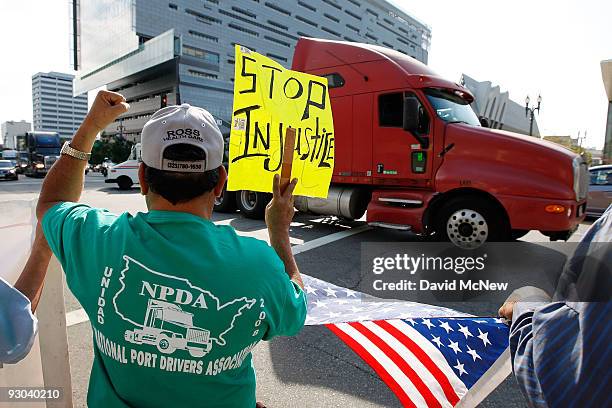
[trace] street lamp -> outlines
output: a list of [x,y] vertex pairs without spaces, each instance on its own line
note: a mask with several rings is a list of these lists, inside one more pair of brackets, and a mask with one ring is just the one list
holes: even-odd
[[529,135],[532,136],[533,124],[533,123],[535,116],[535,111],[539,112],[542,100],[542,99],[541,95],[538,95],[537,102],[537,106],[531,107],[529,106],[530,102],[530,97],[528,96],[526,97],[525,102],[525,111],[526,117],[529,117],[530,121],[530,126]]

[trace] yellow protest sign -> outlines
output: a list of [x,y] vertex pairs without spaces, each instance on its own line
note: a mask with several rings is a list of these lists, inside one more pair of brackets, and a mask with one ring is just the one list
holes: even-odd
[[326,197],[331,179],[334,163],[334,135],[332,113],[329,97],[327,79],[312,75],[286,69],[273,60],[236,44],[234,97],[229,150],[229,169],[228,190],[250,190],[271,193],[273,174],[280,174],[283,160],[283,149],[286,129],[290,127],[296,129],[296,135],[291,176],[299,179],[294,194],[315,197]]

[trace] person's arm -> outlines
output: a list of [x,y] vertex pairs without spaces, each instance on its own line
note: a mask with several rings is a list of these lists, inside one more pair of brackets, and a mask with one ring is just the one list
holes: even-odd
[[[48,209],[60,202],[77,202],[81,196],[84,180],[84,172],[87,162],[67,155],[62,155],[49,171],[43,183],[36,210],[38,219],[41,220]],[[130,109],[124,97],[118,93],[107,91],[99,91],[89,112],[70,143],[70,147],[86,153],[91,152],[97,134],[116,119],[120,115]]]
[[286,273],[288,274],[289,278],[303,289],[304,285],[296,262],[292,252],[289,237],[289,229],[294,213],[294,201],[293,192],[297,183],[297,179],[293,179],[283,192],[281,191],[280,180],[280,176],[275,175],[273,182],[273,197],[266,209],[265,218],[268,229],[271,245],[275,250],[277,254],[284,264]]
[[540,289],[533,287],[523,287],[514,291],[499,309],[498,314],[510,324],[509,340],[512,366],[515,377],[526,400],[531,407],[546,407],[546,402],[534,368],[534,325],[533,321],[534,311],[539,307],[546,306],[550,300],[548,294]]
[[47,270],[52,253],[43,234],[41,226],[39,222],[36,229],[36,235],[32,246],[30,255],[24,268],[14,287],[30,300],[32,313],[36,310],[42,291]]

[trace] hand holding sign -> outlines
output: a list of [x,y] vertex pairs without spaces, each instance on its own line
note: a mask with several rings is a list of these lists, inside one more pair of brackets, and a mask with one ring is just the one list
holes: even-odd
[[[233,115],[229,151],[230,156],[228,190],[247,190],[272,192],[272,178],[281,171],[283,162],[292,161],[290,174],[284,174],[283,178],[297,177],[299,180],[294,194],[326,198],[333,170],[334,154],[334,137],[333,122],[326,78],[288,70],[273,60],[236,45],[236,64]],[[295,140],[295,146],[287,148],[285,134],[291,127]]]

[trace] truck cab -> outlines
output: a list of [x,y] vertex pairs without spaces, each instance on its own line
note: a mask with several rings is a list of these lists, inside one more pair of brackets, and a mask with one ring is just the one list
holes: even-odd
[[358,220],[367,211],[366,220],[370,225],[411,231],[450,241],[461,247],[476,247],[487,241],[506,241],[520,236],[531,230],[538,230],[553,239],[567,239],[584,218],[588,183],[587,166],[581,157],[560,146],[531,137],[483,127],[470,105],[474,97],[465,87],[440,77],[424,64],[400,52],[373,45],[300,37],[295,50],[292,69],[328,78],[335,130],[335,165],[328,199],[298,198],[295,203],[298,210]]
[[59,158],[62,145],[59,133],[55,132],[35,131],[25,133],[25,145],[28,158],[27,165],[24,169],[24,175],[31,177],[44,177],[48,171]]

